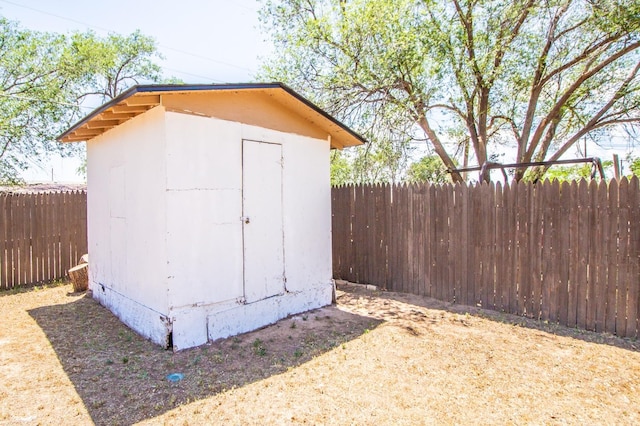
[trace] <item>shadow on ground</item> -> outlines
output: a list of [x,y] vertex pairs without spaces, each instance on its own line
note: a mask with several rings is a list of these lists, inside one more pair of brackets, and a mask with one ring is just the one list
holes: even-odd
[[[349,313],[332,306],[285,319],[274,325],[259,330],[176,353],[164,350],[139,336],[124,325],[106,309],[87,296],[69,303],[35,308],[28,312],[46,334],[65,372],[71,380],[96,424],[131,424],[157,416],[179,405],[195,401],[284,372],[339,346],[378,326],[382,321],[363,315]],[[167,380],[167,375],[180,372],[185,377],[175,384]]]
[[[443,311],[463,316],[468,315],[493,321],[548,333],[559,336],[569,337],[591,343],[604,344],[635,352],[640,352],[640,342],[636,339],[618,337],[608,333],[601,333],[563,326],[556,323],[538,320],[507,313],[489,310],[471,306],[454,304],[431,298],[409,294],[368,289],[362,285],[349,284],[338,285],[341,290],[349,292],[352,297],[370,297],[380,299],[382,303],[377,303],[378,310],[366,312],[374,318],[384,321],[390,321],[399,316],[418,322],[423,322],[429,320],[434,323],[438,321],[428,318],[418,309],[411,309],[412,306]],[[399,302],[405,306],[406,312],[399,313],[397,311],[386,312],[384,300]]]
[[10,296],[23,293],[27,293],[37,291],[41,291],[44,289],[57,287],[69,284],[69,282],[65,280],[54,280],[52,281],[33,284],[16,286],[16,287],[8,289],[0,288],[0,298],[3,297]]

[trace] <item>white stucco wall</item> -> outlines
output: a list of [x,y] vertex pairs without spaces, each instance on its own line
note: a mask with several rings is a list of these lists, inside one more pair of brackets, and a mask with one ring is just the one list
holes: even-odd
[[[91,264],[91,286],[95,296],[132,328],[157,343],[164,345],[168,330],[172,330],[174,348],[182,349],[263,326],[289,315],[329,304],[331,300],[331,220],[329,174],[329,142],[212,118],[164,111],[163,107],[157,107],[88,142],[88,189],[89,249]],[[281,144],[283,160],[282,191],[286,293],[253,303],[244,303],[242,199],[243,180],[242,159],[242,139]]]
[[88,245],[90,261],[90,286],[96,299],[108,307],[126,323],[143,335],[160,344],[164,343],[166,326],[160,317],[168,312],[166,273],[166,247],[165,240],[166,216],[164,203],[165,191],[165,146],[164,111],[162,107],[157,107],[88,142],[87,146],[88,224]]
[[242,135],[244,139],[281,143],[283,148],[284,168],[283,183],[284,240],[286,285],[288,291],[299,291],[309,288],[326,285],[331,282],[332,274],[331,230],[330,161],[330,148],[328,140],[321,140],[244,125]]
[[178,308],[196,303],[202,305],[242,298],[242,222],[242,169],[240,124],[183,114],[169,112],[166,116],[167,142],[167,188],[166,192],[169,295],[171,307]]
[[[174,332],[173,341],[177,348],[193,346],[218,338],[254,329],[294,313],[329,304],[331,300],[331,263],[329,157],[329,142],[217,119],[168,112],[166,116],[167,142],[167,236],[169,279],[169,301]],[[261,302],[242,305],[243,295],[242,182],[242,139],[281,144],[284,164],[283,183],[284,264],[287,294]]]

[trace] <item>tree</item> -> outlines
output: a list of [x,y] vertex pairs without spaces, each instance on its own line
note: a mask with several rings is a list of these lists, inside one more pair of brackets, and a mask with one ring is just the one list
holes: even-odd
[[17,180],[18,172],[28,166],[27,159],[35,161],[52,151],[60,149],[53,140],[62,127],[57,123],[66,123],[77,117],[78,109],[76,102],[76,82],[79,76],[74,63],[67,50],[65,36],[21,30],[17,24],[0,17],[0,180],[12,182]]
[[412,163],[409,167],[407,174],[407,181],[411,183],[420,183],[424,182],[439,183],[445,183],[451,180],[441,159],[436,155],[423,156],[419,161]]
[[102,100],[113,97],[139,81],[156,81],[159,77],[159,67],[151,61],[156,55],[154,41],[138,32],[126,37],[117,35],[100,38],[93,33],[75,34],[69,37],[64,35],[32,31],[20,28],[18,24],[0,17],[0,181],[17,182],[21,170],[27,169],[30,163],[39,163],[54,151],[66,156],[80,149],[74,144],[57,144],[54,139],[63,129],[79,118],[81,103],[89,95],[99,95]]
[[[564,166],[553,166],[548,169],[545,177],[551,180],[568,181],[584,179],[590,179],[593,171],[593,165],[589,164],[580,164],[582,165]],[[613,161],[607,160],[602,162],[603,170],[605,174],[613,169]],[[595,175],[596,179],[601,179],[597,170]]]
[[[482,164],[494,153],[506,146],[514,148],[517,162],[557,159],[582,138],[606,139],[608,130],[616,126],[637,126],[640,121],[640,3],[632,0],[550,0],[543,2],[532,0],[269,0],[261,11],[262,22],[275,43],[274,55],[265,65],[264,76],[284,80],[345,121],[359,128],[368,128],[391,109],[402,118],[400,126],[413,125],[414,135],[425,137],[447,168],[455,169],[455,152],[461,141],[450,136],[464,134],[462,154],[470,150],[477,163]],[[546,171],[519,169],[514,177],[520,181],[527,172],[538,177]],[[462,181],[460,173],[451,173],[453,181]],[[489,180],[486,173],[480,180]]]
[[348,151],[333,151],[331,157],[331,184],[335,186],[347,184],[370,183],[397,183],[403,179],[403,172],[408,163],[411,149],[407,141],[389,140],[377,141]]
[[353,183],[394,183],[399,182],[403,179],[405,169],[410,161],[411,153],[414,148],[411,144],[412,140],[407,135],[406,129],[400,126],[393,111],[385,115],[377,118],[368,128],[364,128],[363,132],[370,143],[332,155],[332,185],[339,185]]
[[98,37],[94,32],[76,33],[71,36],[71,48],[82,68],[87,70],[84,81],[85,89],[83,96],[98,95],[104,101],[114,98],[131,86],[144,82],[158,82],[161,78],[161,68],[153,59],[163,59],[157,51],[155,40],[136,31],[128,36],[116,34],[111,34],[104,38]]
[[640,158],[629,157],[628,159],[630,171],[632,176],[634,175],[640,177]]

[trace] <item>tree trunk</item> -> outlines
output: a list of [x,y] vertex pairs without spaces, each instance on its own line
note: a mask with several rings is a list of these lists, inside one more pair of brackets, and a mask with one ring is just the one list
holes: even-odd
[[[451,158],[447,153],[434,130],[430,127],[429,123],[425,117],[421,116],[418,120],[418,123],[425,133],[431,142],[437,155],[441,158],[448,170],[455,170],[456,167]],[[450,172],[453,183],[463,183],[464,181],[460,173],[458,172]]]
[[88,264],[84,263],[69,269],[68,273],[73,283],[74,292],[79,292],[86,291],[88,287]]

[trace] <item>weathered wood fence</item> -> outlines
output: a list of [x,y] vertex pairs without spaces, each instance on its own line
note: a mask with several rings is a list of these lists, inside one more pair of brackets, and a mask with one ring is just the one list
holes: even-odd
[[456,303],[482,307],[555,322],[572,327],[614,333],[620,336],[638,337],[640,283],[640,195],[638,178],[599,183],[583,181],[568,183],[548,182],[536,184],[428,185],[393,186],[387,185],[333,187],[333,264],[335,278],[381,286],[391,291],[414,293]]
[[87,247],[86,220],[86,192],[68,192],[26,194],[0,193],[0,289],[9,289],[17,286],[51,281],[65,277],[69,268],[75,265],[82,254],[86,253]]

